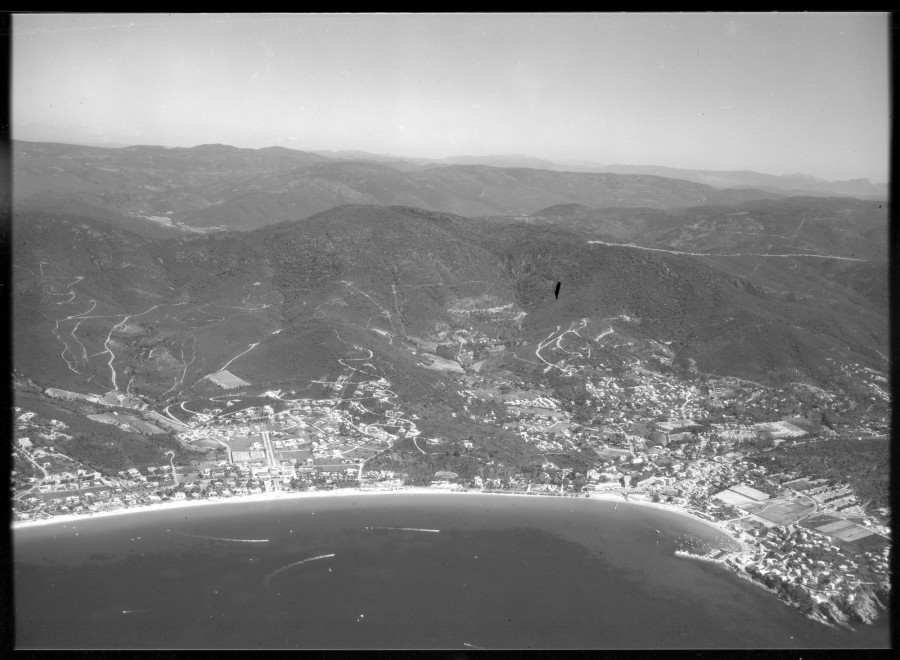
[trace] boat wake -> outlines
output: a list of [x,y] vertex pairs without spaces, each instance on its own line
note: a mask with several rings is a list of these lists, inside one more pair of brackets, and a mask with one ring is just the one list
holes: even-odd
[[381,526],[371,527],[367,526],[365,529],[374,531],[377,530],[407,531],[421,532],[434,533],[438,533],[441,531],[437,529],[414,528],[400,527],[387,527]]
[[326,558],[334,557],[335,553],[313,557],[290,563],[275,570],[264,577],[264,584],[266,588],[274,593],[279,594],[271,586],[271,579],[283,572],[306,563]]
[[231,542],[256,543],[262,543],[269,542],[269,539],[239,539],[231,538],[213,537],[186,533],[175,531],[176,534],[187,537],[210,540],[216,541]]

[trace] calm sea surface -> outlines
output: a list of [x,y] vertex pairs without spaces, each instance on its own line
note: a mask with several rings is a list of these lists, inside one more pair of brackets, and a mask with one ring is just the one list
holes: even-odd
[[[588,499],[455,495],[370,495],[236,503],[150,512],[21,529],[14,532],[16,643],[17,648],[240,648],[245,649],[466,648],[756,648],[889,647],[888,623],[853,631],[835,630],[817,623],[718,566],[672,556],[678,540],[686,536],[725,548],[729,540],[708,526],[666,511]],[[438,533],[389,528],[437,529]]]

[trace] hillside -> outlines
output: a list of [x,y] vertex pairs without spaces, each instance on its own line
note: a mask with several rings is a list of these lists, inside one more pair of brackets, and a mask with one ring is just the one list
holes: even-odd
[[635,242],[641,245],[701,253],[738,252],[757,252],[775,254],[803,253],[841,256],[872,261],[886,261],[888,204],[847,198],[792,197],[785,199],[759,199],[724,205],[710,204],[675,210],[640,208],[593,208],[583,205],[553,205],[530,215],[530,222],[564,227],[600,238],[609,237]]
[[[142,225],[125,225],[114,211],[94,214],[89,203],[47,211],[28,205],[15,209],[13,221],[13,362],[29,392],[53,390],[39,399],[49,409],[68,396],[84,414],[113,409],[165,428],[165,435],[90,428],[64,445],[64,450],[108,472],[130,460],[156,462],[196,412],[268,405],[281,397],[330,401],[345,422],[329,431],[334,442],[365,437],[373,469],[397,470],[424,484],[436,470],[507,478],[520,469],[541,471],[556,432],[525,440],[503,398],[515,388],[559,407],[553,411],[590,436],[641,401],[642,415],[658,416],[663,408],[630,389],[643,380],[665,389],[676,383],[684,399],[671,410],[717,410],[701,389],[710,379],[739,377],[752,384],[767,407],[750,410],[761,419],[802,410],[795,391],[828,391],[813,405],[826,405],[840,424],[883,424],[891,402],[880,386],[887,369],[886,263],[809,256],[842,242],[876,257],[879,215],[864,205],[819,222],[827,200],[786,200],[752,208],[752,222],[733,207],[693,207],[686,210],[598,209],[572,203],[533,217],[471,218],[405,206],[349,205],[251,230],[154,236]],[[599,460],[582,435],[551,460],[583,473]],[[767,256],[759,250],[776,228],[781,236],[806,241],[809,254],[791,257]],[[398,436],[386,446],[378,429],[397,429],[387,412],[405,414],[425,440]],[[589,404],[589,389],[612,379],[622,384]],[[220,451],[222,443],[208,438],[185,449]],[[121,437],[116,451],[103,458],[111,437]],[[626,395],[620,403],[605,405],[612,391]]]
[[[164,240],[149,239],[78,214],[45,217],[30,210],[17,213],[14,225],[14,289],[17,363],[39,382],[83,386],[99,394],[126,383],[153,396],[172,395],[218,370],[243,351],[253,350],[228,368],[258,384],[284,380],[296,363],[276,357],[290,352],[311,356],[304,344],[334,329],[341,338],[337,351],[353,333],[361,345],[396,357],[394,342],[431,337],[443,329],[469,327],[488,336],[536,338],[564,323],[623,315],[637,319],[631,331],[648,340],[670,342],[681,365],[693,359],[702,370],[766,380],[805,376],[823,382],[828,379],[827,354],[880,365],[886,342],[886,273],[883,263],[732,255],[701,257],[622,246],[575,229],[513,222],[502,225],[413,208],[355,205],[241,234],[227,232]],[[734,225],[700,230],[723,219],[722,209],[702,208],[689,211],[709,218],[638,210],[648,234],[683,247],[685,242],[702,250],[704,237],[715,237],[719,249]],[[853,243],[834,229],[803,221],[802,240]],[[866,215],[871,227],[855,222],[860,250],[875,251],[878,222]],[[329,362],[327,350],[299,370],[311,378]],[[556,281],[563,284],[558,302],[552,294]],[[258,359],[271,365],[264,370],[250,366]],[[737,249],[758,249],[741,242]]]
[[[760,259],[734,258],[700,259],[690,256],[599,244],[588,244],[576,234],[540,227],[507,225],[492,234],[487,245],[500,257],[516,281],[518,301],[528,314],[523,326],[537,336],[556,326],[584,318],[626,317],[633,319],[630,333],[660,342],[668,342],[682,364],[694,359],[700,370],[769,382],[800,376],[827,383],[831,370],[825,357],[861,360],[884,366],[877,349],[887,343],[886,315],[862,292],[856,291],[855,273],[866,266],[814,262],[785,266],[782,260],[757,267]],[[887,281],[884,267],[877,272],[882,292]],[[562,282],[559,300],[552,298],[556,281]]]

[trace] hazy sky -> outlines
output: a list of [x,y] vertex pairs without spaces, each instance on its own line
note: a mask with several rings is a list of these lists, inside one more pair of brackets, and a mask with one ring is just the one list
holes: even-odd
[[804,173],[829,179],[868,178],[874,182],[888,181],[889,141],[889,55],[887,14],[612,14],[294,15],[16,15],[13,21],[13,138],[38,130],[68,141],[185,146],[216,142],[248,147],[280,145],[301,149],[354,149],[405,156],[440,157],[459,155],[520,154],[546,158],[711,169],[749,169],[776,174]]

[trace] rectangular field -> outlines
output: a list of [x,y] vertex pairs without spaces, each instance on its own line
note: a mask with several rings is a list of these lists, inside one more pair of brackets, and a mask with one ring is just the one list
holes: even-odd
[[258,439],[254,439],[248,436],[240,435],[235,435],[228,438],[228,443],[232,450],[233,451],[249,451],[253,442],[258,442]]
[[421,366],[431,370],[448,371],[459,373],[465,373],[465,372],[461,365],[453,360],[445,359],[425,352],[424,357],[431,361],[431,364],[422,364]]
[[769,499],[769,495],[751,487],[742,485],[736,485],[731,487],[728,489],[753,500],[760,501]]
[[344,457],[350,459],[367,459],[377,454],[377,451],[375,450],[363,448],[355,448],[355,449],[348,451],[344,453]]
[[817,530],[824,533],[844,541],[852,541],[872,535],[871,531],[848,521],[842,520],[827,523],[816,528]]
[[713,496],[714,498],[733,506],[749,510],[750,507],[758,503],[754,500],[730,489],[727,489]]
[[250,384],[226,370],[224,370],[214,374],[211,374],[206,377],[216,384],[225,389],[233,389],[235,388],[249,386]]
[[279,460],[298,460],[303,462],[312,457],[312,452],[308,450],[290,450],[288,451],[276,451],[276,458]]
[[761,518],[769,520],[779,525],[786,525],[795,522],[812,510],[812,506],[790,501],[775,501],[774,505],[772,502],[758,503],[748,507],[742,507],[749,512]]

